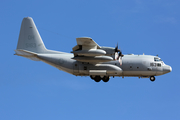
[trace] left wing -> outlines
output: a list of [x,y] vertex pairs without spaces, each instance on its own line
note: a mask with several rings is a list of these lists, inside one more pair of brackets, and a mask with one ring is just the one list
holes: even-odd
[[101,47],[93,40],[91,39],[93,38],[86,37],[82,37],[80,38],[76,38],[77,44],[73,49],[73,51],[75,51],[79,49],[85,50],[94,49],[100,49]]
[[94,40],[91,39],[93,38],[86,37],[82,37],[80,38],[76,38],[77,44],[73,49],[72,53],[74,53],[74,57],[71,59],[74,59],[78,61],[85,62],[105,62],[113,60],[113,58],[109,56],[106,56],[106,51],[102,49],[101,48]]

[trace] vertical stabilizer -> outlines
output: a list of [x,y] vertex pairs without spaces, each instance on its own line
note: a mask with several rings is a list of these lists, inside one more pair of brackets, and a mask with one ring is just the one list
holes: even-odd
[[21,26],[21,28],[18,41],[17,50],[24,50],[36,53],[43,53],[47,51],[47,49],[45,47],[40,35],[32,18],[31,17],[27,17],[23,19]]

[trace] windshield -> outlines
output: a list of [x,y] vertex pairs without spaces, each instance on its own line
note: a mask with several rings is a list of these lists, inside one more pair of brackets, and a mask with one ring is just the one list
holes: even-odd
[[164,65],[166,64],[159,58],[159,57],[154,57],[154,61],[157,62],[161,62],[163,66]]
[[154,60],[155,61],[163,61],[159,58],[155,57]]

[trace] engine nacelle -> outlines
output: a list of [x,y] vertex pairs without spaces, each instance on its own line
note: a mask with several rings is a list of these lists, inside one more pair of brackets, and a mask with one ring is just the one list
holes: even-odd
[[101,47],[100,49],[105,51],[107,56],[113,56],[115,53],[115,48],[111,47]]

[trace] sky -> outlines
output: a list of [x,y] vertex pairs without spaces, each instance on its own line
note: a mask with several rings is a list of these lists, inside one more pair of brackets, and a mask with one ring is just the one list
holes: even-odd
[[[178,0],[87,0],[55,0],[51,1],[37,0],[1,0],[0,9],[0,25],[1,45],[0,49],[1,53],[0,82],[0,120],[55,120],[59,119],[64,120],[142,120],[157,120],[161,119],[166,120],[180,120],[180,92],[179,59],[180,31],[180,1]],[[140,79],[136,77],[127,77],[123,78],[119,77],[111,78],[108,83],[101,82],[97,83],[90,79],[90,77],[77,77],[59,70],[49,65],[42,62],[33,61],[19,56],[14,55],[17,43],[21,24],[23,17],[32,17],[47,48],[53,50],[61,51],[70,53],[76,44],[76,37],[90,37],[94,40],[101,46],[115,47],[118,42],[123,54],[135,53],[133,54],[158,55],[164,62],[172,67],[172,72],[161,76],[157,76],[155,82],[151,82],[148,78]]]

